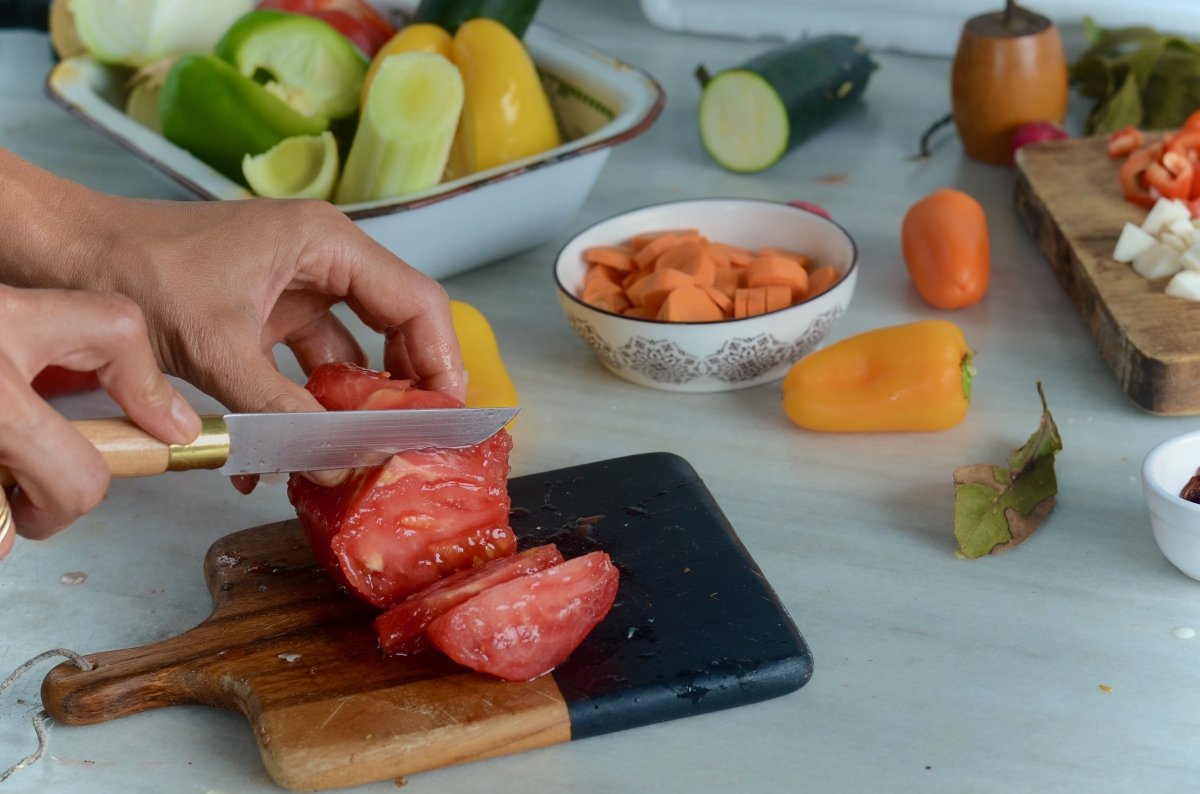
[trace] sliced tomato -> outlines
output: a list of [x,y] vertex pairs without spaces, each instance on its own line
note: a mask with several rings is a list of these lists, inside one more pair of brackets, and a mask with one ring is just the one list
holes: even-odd
[[619,573],[605,552],[595,551],[535,573],[493,586],[448,611],[430,624],[427,633],[432,644],[455,661],[467,667],[511,681],[528,681],[548,672],[568,658],[586,636],[610,611],[618,591]]
[[[503,430],[481,444],[463,449],[414,450],[395,455],[382,466],[359,470],[337,487],[325,488],[295,474],[289,479],[288,496],[296,509],[317,561],[354,594],[383,609],[445,576],[516,552],[516,538],[507,521],[511,504],[507,489],[512,438]],[[413,388],[409,382],[391,381],[377,373],[350,364],[320,366],[311,376],[308,386],[327,409],[461,407],[461,403],[446,395]]]
[[372,6],[364,0],[260,0],[258,8],[269,8],[311,16],[321,19],[339,31],[357,46],[370,59],[396,32],[390,22]]
[[374,624],[382,649],[389,654],[410,655],[429,646],[424,632],[432,621],[452,608],[493,586],[565,562],[561,552],[552,543],[528,549],[514,556],[495,560],[476,568],[457,572],[412,595],[377,618]]
[[37,394],[46,399],[86,391],[91,391],[99,388],[99,381],[96,371],[84,372],[72,370],[56,366],[45,367],[33,380],[31,386]]

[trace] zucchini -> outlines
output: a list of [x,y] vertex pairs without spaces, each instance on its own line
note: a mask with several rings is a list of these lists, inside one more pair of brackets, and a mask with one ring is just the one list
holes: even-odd
[[537,11],[541,0],[421,0],[412,18],[411,23],[430,23],[438,25],[453,35],[460,25],[471,18],[485,17],[497,20],[510,29],[520,39]]
[[836,119],[862,95],[876,66],[857,37],[832,34],[808,39],[768,51],[737,67],[710,76],[702,65],[696,71],[703,87],[698,110],[699,131],[703,146],[716,162],[731,171],[748,173],[766,170],[789,151]]

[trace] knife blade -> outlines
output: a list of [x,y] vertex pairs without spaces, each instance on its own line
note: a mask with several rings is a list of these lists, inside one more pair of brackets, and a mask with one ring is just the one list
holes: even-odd
[[[186,445],[169,445],[155,438],[124,417],[73,421],[73,425],[102,453],[113,477],[135,477],[195,469],[219,469],[222,474],[254,474],[323,470],[378,465],[397,452],[414,449],[469,447],[488,439],[515,417],[518,408],[436,408],[215,415],[202,416],[202,431],[195,441]],[[0,485],[12,485],[11,473],[0,466]]]

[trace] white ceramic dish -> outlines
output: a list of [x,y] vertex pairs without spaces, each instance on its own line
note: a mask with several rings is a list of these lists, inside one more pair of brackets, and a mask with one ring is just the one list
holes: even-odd
[[1183,499],[1179,494],[1188,480],[1200,470],[1200,431],[1193,431],[1165,440],[1149,451],[1143,462],[1141,472],[1143,491],[1150,514],[1151,525],[1155,539],[1164,556],[1177,568],[1191,578],[1200,580],[1200,505]]
[[[750,387],[783,378],[791,364],[817,347],[849,305],[858,277],[858,249],[849,234],[839,225],[810,211],[773,201],[716,198],[679,201],[628,211],[579,232],[560,252],[554,268],[559,302],[570,324],[610,371],[632,383],[678,392],[716,392]],[[678,323],[635,319],[602,311],[584,303],[578,296],[587,267],[582,252],[592,246],[617,244],[640,232],[693,227],[711,239],[748,248],[776,247],[803,252],[819,264],[834,266],[843,276],[830,290],[789,308],[749,318],[699,323]]]
[[[340,206],[369,235],[430,276],[440,279],[536,246],[554,237],[574,216],[593,187],[613,147],[646,131],[660,114],[666,97],[657,82],[644,72],[535,22],[526,32],[524,42],[538,66],[566,143],[537,157],[526,158],[398,199]],[[104,66],[87,57],[65,59],[51,69],[45,88],[53,100],[203,199],[244,199],[250,192],[123,113],[126,71]]]

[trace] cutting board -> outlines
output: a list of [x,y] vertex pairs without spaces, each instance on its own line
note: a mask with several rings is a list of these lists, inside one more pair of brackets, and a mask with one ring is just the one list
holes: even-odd
[[1200,413],[1200,303],[1167,296],[1163,292],[1167,279],[1145,280],[1128,265],[1112,261],[1111,255],[1124,222],[1142,223],[1146,211],[1123,200],[1117,176],[1119,162],[1108,159],[1104,138],[1085,138],[1051,142],[1023,148],[1018,152],[1016,198],[1018,212],[1083,319],[1123,391],[1137,406],[1151,413],[1166,415],[1190,415]]
[[568,558],[597,549],[608,551],[622,576],[613,611],[554,673],[527,683],[508,683],[457,666],[435,651],[395,658],[382,657],[371,625],[376,611],[345,595],[315,563],[297,521],[290,520],[241,531],[218,540],[207,553],[203,570],[215,605],[211,617],[172,639],[143,647],[92,654],[90,673],[66,662],[49,672],[42,686],[44,705],[57,721],[77,725],[97,723],[154,708],[180,704],[204,704],[241,711],[248,719],[268,773],[281,785],[296,791],[351,786],[754,702],[792,692],[810,680],[813,658],[799,631],[696,472],[683,458],[666,453],[647,453],[511,479],[512,523],[524,547],[554,541]]

